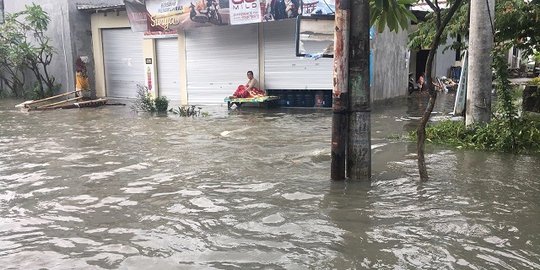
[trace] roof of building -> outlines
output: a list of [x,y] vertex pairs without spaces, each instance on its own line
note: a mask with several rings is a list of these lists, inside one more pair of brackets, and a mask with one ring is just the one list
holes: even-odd
[[99,12],[117,10],[124,10],[125,8],[125,4],[123,3],[102,3],[98,4],[77,4],[77,9],[81,11]]

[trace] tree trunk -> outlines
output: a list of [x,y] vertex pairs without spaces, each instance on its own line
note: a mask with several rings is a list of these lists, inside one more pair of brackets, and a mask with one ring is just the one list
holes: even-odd
[[490,121],[491,115],[492,68],[491,67],[492,59],[491,52],[493,48],[493,34],[494,12],[495,0],[488,0],[482,1],[471,1],[470,5],[471,11],[469,39],[469,61],[467,85],[466,122],[467,126],[480,123],[486,123]]
[[435,54],[436,54],[437,48],[440,42],[440,38],[442,34],[444,28],[439,28],[430,49],[427,60],[426,65],[426,85],[430,97],[425,111],[422,117],[419,125],[417,129],[417,146],[418,166],[420,178],[423,182],[424,181],[428,180],[428,176],[427,169],[425,162],[425,149],[426,127],[434,107],[437,96],[437,92],[433,83],[432,76],[432,66]]
[[437,28],[436,34],[431,44],[426,64],[426,83],[430,97],[428,103],[428,105],[422,117],[419,125],[417,129],[417,151],[418,165],[420,180],[424,181],[428,180],[427,168],[425,162],[425,149],[426,127],[434,107],[437,96],[437,92],[433,83],[432,74],[432,70],[433,62],[436,52],[441,40],[441,36],[446,26],[461,4],[462,0],[456,0],[453,4],[443,20],[441,17],[441,11],[438,7],[437,3],[434,5],[430,0],[426,0],[426,3],[435,11],[437,18],[436,24]]
[[40,73],[39,68],[36,63],[32,63],[32,67],[31,69],[35,76],[39,86],[39,98],[44,98],[45,96],[45,92],[42,78]]

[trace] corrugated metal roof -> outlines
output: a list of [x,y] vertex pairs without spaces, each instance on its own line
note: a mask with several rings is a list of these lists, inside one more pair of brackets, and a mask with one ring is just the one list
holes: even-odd
[[103,3],[99,4],[77,4],[77,9],[81,11],[101,11],[108,10],[121,9],[125,9],[125,4],[121,3]]

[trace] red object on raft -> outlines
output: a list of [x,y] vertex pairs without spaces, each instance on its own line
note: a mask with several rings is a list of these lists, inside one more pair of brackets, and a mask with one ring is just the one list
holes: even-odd
[[248,91],[246,86],[244,85],[239,85],[237,89],[234,93],[233,96],[237,98],[246,98],[263,96],[265,95],[264,91],[261,90],[254,87],[251,91]]

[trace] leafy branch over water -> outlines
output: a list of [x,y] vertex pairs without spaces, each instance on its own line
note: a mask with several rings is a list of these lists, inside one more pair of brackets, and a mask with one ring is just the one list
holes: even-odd
[[[448,120],[429,126],[426,131],[426,139],[430,142],[438,144],[449,145],[461,148],[489,150],[494,151],[520,153],[535,153],[540,154],[540,119],[534,118],[526,114],[520,116],[515,102],[516,96],[513,91],[508,78],[508,72],[504,58],[499,54],[494,55],[494,63],[497,79],[497,87],[498,101],[496,107],[496,113],[492,121],[486,124],[475,125],[467,128],[462,121],[457,122]],[[416,135],[411,133],[413,137]]]
[[[426,131],[426,137],[428,142],[438,144],[454,146],[458,148],[488,150],[493,151],[534,154],[532,153],[540,154],[540,121],[525,117],[515,119],[512,123],[513,130],[510,129],[510,122],[500,118],[493,119],[490,123],[483,125],[478,125],[471,128],[466,128],[464,122],[447,120],[428,127]],[[414,133],[409,134],[414,137]]]

